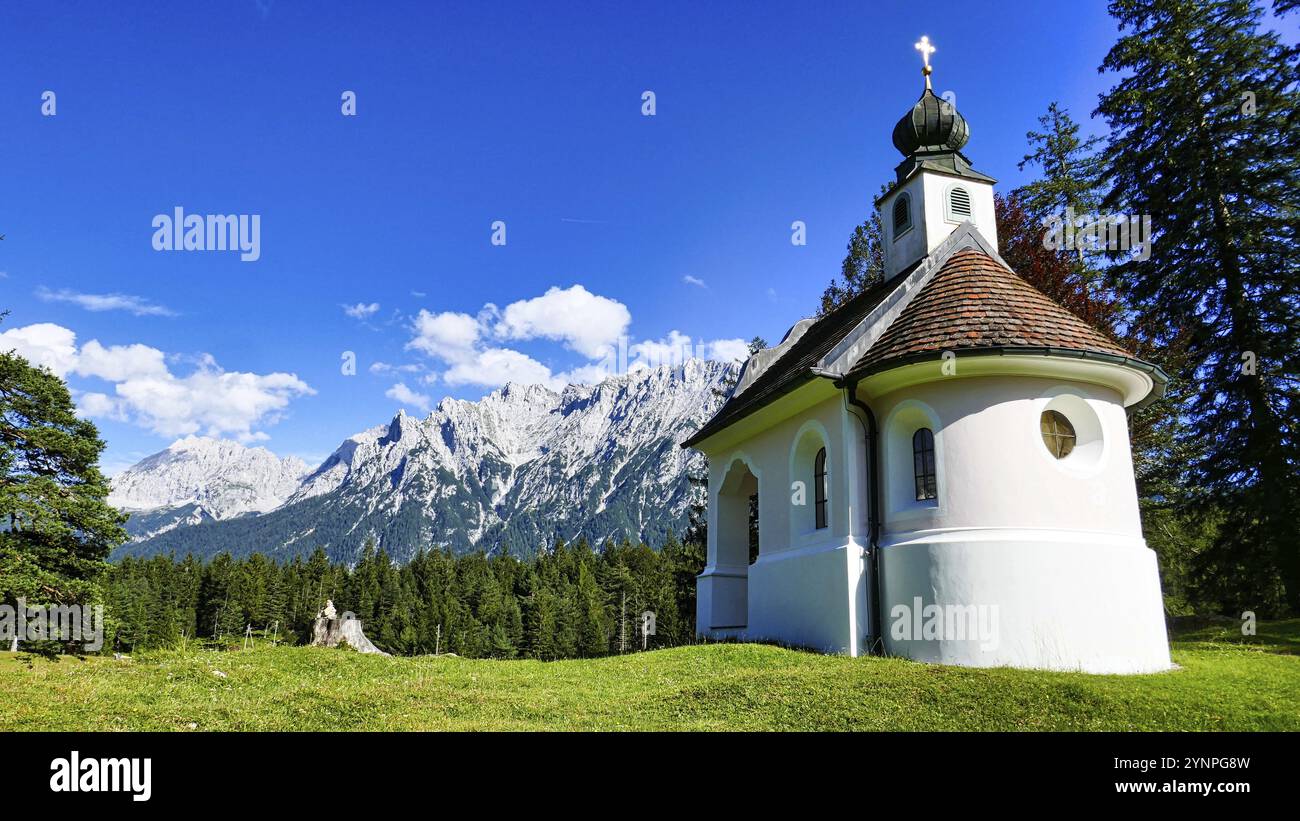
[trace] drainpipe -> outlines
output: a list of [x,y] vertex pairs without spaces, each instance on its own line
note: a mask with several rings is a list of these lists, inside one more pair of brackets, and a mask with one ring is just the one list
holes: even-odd
[[868,405],[857,398],[858,379],[845,382],[836,383],[845,389],[847,402],[862,411],[863,416],[858,417],[865,431],[865,447],[868,464],[868,493],[869,505],[868,528],[868,554],[871,567],[871,611],[872,629],[868,632],[871,637],[869,652],[884,655],[883,626],[883,604],[881,600],[880,573],[881,568],[879,542],[881,526],[880,511],[880,486],[878,465],[879,437],[876,417]]

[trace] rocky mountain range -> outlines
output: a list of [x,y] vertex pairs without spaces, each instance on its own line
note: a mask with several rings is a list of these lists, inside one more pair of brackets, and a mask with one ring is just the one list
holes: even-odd
[[266,450],[213,439],[185,438],[115,477],[110,502],[133,514],[127,526],[132,538],[116,555],[194,554],[205,559],[225,550],[237,556],[258,552],[284,558],[323,547],[332,559],[350,561],[370,538],[400,561],[430,547],[530,555],[557,539],[640,539],[657,546],[671,530],[680,535],[686,527],[691,492],[687,473],[701,470],[703,457],[677,446],[715,411],[739,366],[692,359],[678,365],[638,370],[590,386],[571,385],[559,392],[538,385],[508,385],[476,401],[445,399],[423,420],[400,411],[391,421],[349,437],[314,471],[297,459],[280,459]]

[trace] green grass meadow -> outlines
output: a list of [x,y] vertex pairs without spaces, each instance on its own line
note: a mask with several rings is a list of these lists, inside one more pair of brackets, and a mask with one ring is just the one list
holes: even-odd
[[1180,669],[1156,675],[1114,676],[937,666],[890,658],[844,658],[754,644],[699,645],[609,658],[555,662],[473,660],[450,657],[387,658],[319,648],[259,646],[251,650],[154,652],[119,661],[109,657],[47,659],[22,653],[0,653],[0,731],[111,731],[690,730],[1028,730],[1139,731],[1300,730],[1300,620],[1260,623],[1258,635],[1244,638],[1236,626],[1204,628],[1174,636],[1173,656]]

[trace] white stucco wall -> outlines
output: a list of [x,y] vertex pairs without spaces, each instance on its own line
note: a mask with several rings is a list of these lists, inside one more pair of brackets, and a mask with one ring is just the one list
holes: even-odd
[[[1105,673],[1141,673],[1168,670],[1170,663],[1155,555],[1139,541],[1105,538],[1095,534],[990,529],[917,534],[910,540],[897,539],[883,550],[882,596],[886,603],[886,648],[889,653],[918,660],[968,666],[1006,666]],[[945,619],[961,619],[968,625],[984,620],[979,628],[945,629],[931,637],[924,626],[937,613]],[[897,623],[911,618],[911,626]]]
[[[1125,413],[1117,392],[1096,385],[1017,376],[943,379],[902,389],[871,402],[881,421],[884,526],[881,539],[887,651],[912,658],[977,666],[1003,665],[1098,672],[1147,672],[1170,667],[1156,559],[1142,539]],[[998,642],[928,636],[894,628],[898,616],[914,619],[918,601],[922,607],[983,608],[997,624]],[[933,503],[915,501],[911,437],[921,424],[932,428],[935,438],[938,497]],[[1061,409],[1080,436],[1074,453],[1059,461],[1042,444],[1038,419],[1045,408]]]
[[[864,434],[860,422],[845,409],[843,395],[835,395],[732,446],[710,453],[709,556],[698,587],[697,624],[707,635],[778,641],[830,652],[859,654],[866,628],[866,601],[863,554],[866,513],[860,500],[865,498]],[[739,550],[731,540],[747,536],[744,519],[737,514],[744,490],[727,499],[729,477],[745,471],[756,475],[759,497],[760,555],[753,565],[739,565],[736,560]],[[814,528],[812,464],[817,448],[827,448],[827,528]],[[795,504],[795,481],[804,482],[803,505]],[[736,626],[736,613],[745,612],[744,628]]]
[[[884,498],[884,540],[894,533],[950,527],[1005,527],[1071,529],[1142,537],[1125,411],[1116,392],[1101,387],[1032,377],[994,376],[942,379],[900,390],[871,402],[882,432],[881,471],[886,480]],[[1077,451],[1065,460],[1056,460],[1043,445],[1039,425],[1040,414],[1057,395],[1075,396],[1100,425],[1101,445],[1095,454]],[[922,417],[930,420],[935,436],[939,491],[935,507],[916,503],[911,495],[913,475],[911,437]],[[1084,421],[1078,407],[1066,413],[1079,428]]]

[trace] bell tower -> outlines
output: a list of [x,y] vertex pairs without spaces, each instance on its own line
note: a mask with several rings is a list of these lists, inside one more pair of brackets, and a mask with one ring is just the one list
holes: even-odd
[[904,272],[926,256],[964,222],[971,222],[995,249],[997,245],[993,195],[994,179],[973,169],[968,158],[960,150],[970,138],[969,125],[952,103],[933,94],[929,58],[935,50],[925,36],[916,45],[924,60],[925,87],[921,97],[893,129],[892,142],[905,159],[895,168],[896,182],[877,202],[881,218],[884,249],[884,274],[886,281]]

